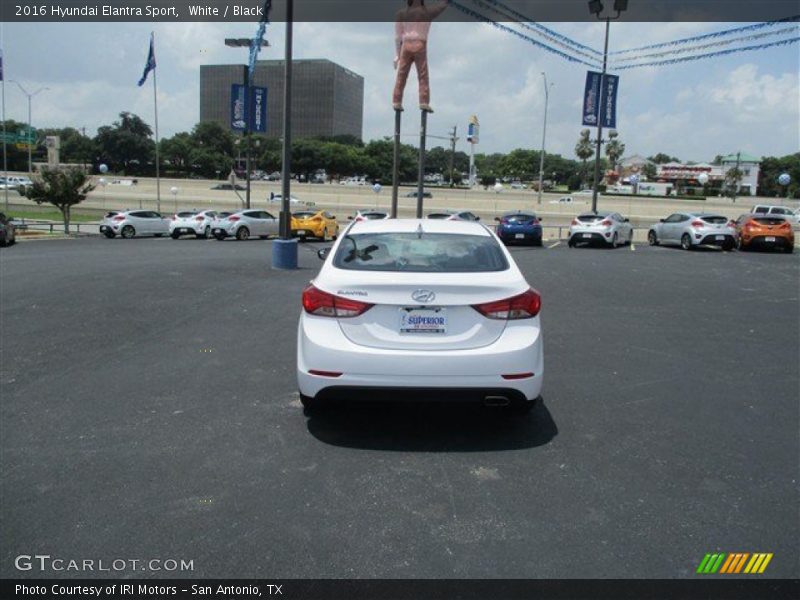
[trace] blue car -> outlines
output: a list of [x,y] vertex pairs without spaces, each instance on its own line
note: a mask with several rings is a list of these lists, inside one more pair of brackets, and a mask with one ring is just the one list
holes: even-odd
[[542,246],[542,233],[541,218],[537,217],[533,212],[516,211],[495,219],[498,223],[496,228],[496,232],[499,238],[506,244],[517,242],[520,243],[528,243],[538,246]]

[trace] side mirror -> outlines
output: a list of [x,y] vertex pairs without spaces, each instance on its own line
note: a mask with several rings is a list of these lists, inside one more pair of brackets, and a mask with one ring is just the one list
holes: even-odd
[[659,220],[659,222],[664,223],[666,222],[666,220],[662,218],[662,219]]
[[625,218],[623,220],[625,223],[629,223],[630,222],[629,218]]
[[543,218],[542,217],[537,217],[538,221],[541,221],[539,222],[543,221]]
[[494,217],[494,221],[499,222],[500,222],[500,218],[498,217]]
[[478,216],[476,216],[476,221],[480,221],[480,217]]
[[319,250],[318,249],[317,255],[321,260],[325,260],[327,258],[330,253],[332,249],[332,247],[326,247]]

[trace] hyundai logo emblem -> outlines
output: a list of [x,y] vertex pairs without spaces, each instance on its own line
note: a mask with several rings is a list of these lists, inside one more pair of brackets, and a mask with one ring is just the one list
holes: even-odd
[[412,299],[417,302],[423,303],[427,303],[431,302],[435,299],[436,295],[433,291],[423,289],[419,289],[414,291],[411,295]]

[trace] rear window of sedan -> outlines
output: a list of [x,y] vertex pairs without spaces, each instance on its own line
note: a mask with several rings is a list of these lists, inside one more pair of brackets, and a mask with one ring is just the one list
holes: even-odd
[[305,219],[310,218],[316,215],[316,213],[314,212],[294,212],[293,216],[300,219]]
[[348,235],[343,238],[334,257],[333,265],[338,268],[348,270],[402,272],[491,272],[508,270],[509,264],[499,244],[490,236],[442,233],[418,233],[383,232]]
[[427,216],[428,219],[447,219],[453,216],[453,214],[451,213],[432,213]]
[[782,217],[774,216],[769,217],[759,217],[753,218],[753,222],[754,221],[762,225],[782,225],[786,220]]
[[180,218],[189,218],[197,214],[198,213],[192,212],[180,212],[176,215]]
[[381,213],[377,212],[379,213],[362,213],[362,215],[361,216],[368,220],[375,220],[384,219],[387,215],[387,213]]
[[601,220],[607,217],[607,215],[596,215],[592,214],[590,215],[581,215],[576,218],[581,222],[586,223],[591,223],[598,220]]

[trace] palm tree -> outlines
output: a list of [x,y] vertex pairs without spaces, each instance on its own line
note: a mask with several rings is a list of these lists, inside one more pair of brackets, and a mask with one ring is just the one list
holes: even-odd
[[581,131],[578,142],[575,147],[575,154],[582,162],[582,179],[585,186],[586,172],[586,165],[587,161],[594,153],[593,145],[590,139],[590,130],[586,129]]
[[43,168],[40,173],[40,177],[35,180],[32,185],[26,187],[25,196],[38,204],[48,203],[58,208],[62,213],[64,220],[64,232],[69,234],[70,215],[71,207],[83,201],[86,197],[96,186],[91,182],[88,174],[81,169],[73,168],[64,170]]
[[625,150],[625,144],[618,139],[619,134],[615,131],[609,131],[609,140],[606,146],[605,152],[611,164],[610,165],[611,170],[616,170],[616,165],[624,154]]

